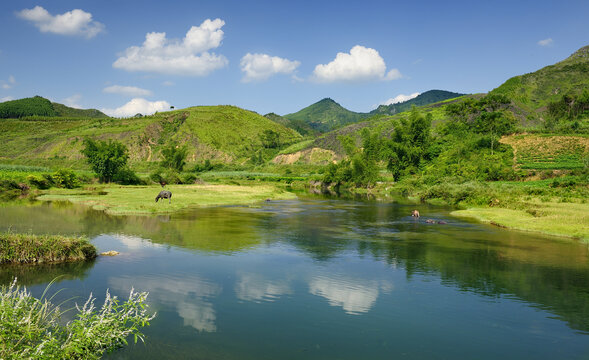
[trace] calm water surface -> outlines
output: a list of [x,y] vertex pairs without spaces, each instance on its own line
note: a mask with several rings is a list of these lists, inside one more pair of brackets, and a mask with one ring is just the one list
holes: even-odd
[[[58,265],[0,267],[0,283],[7,284],[15,275],[38,296],[53,277],[64,275],[53,289],[67,289],[57,295],[56,302],[76,296],[82,303],[91,292],[102,300],[107,289],[124,299],[131,287],[149,293],[149,303],[158,316],[146,330],[147,342],[122,349],[109,356],[113,359],[450,359],[589,359],[589,253],[587,244],[500,229],[452,218],[444,208],[419,207],[423,217],[418,221],[408,216],[412,207],[394,204],[315,199],[303,199],[295,201],[275,201],[256,208],[230,207],[194,210],[168,216],[146,217],[113,217],[81,207],[60,203],[0,207],[0,230],[40,233],[81,234],[89,236],[100,251],[117,250],[120,256],[99,258],[92,262]],[[444,224],[425,224],[426,217],[448,222]]]

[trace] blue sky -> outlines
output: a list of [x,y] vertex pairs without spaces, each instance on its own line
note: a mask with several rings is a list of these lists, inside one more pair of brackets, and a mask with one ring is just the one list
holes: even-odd
[[97,108],[119,117],[162,110],[172,105],[178,108],[199,105],[231,104],[261,113],[275,112],[282,115],[296,111],[328,96],[350,110],[364,112],[401,95],[407,96],[432,89],[469,93],[487,92],[512,76],[533,71],[561,60],[589,42],[589,1],[408,1],[223,1],[49,0],[45,1],[5,0],[0,3],[0,101],[40,95],[74,107]]

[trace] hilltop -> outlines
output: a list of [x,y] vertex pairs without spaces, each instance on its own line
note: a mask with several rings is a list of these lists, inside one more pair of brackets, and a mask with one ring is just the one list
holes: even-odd
[[256,113],[231,106],[200,106],[166,112],[140,118],[114,119],[94,119],[90,118],[62,120],[58,117],[48,117],[28,119],[7,119],[0,122],[0,161],[5,160],[22,163],[41,163],[61,162],[82,165],[82,140],[86,137],[97,139],[115,139],[125,144],[130,150],[131,162],[150,162],[159,161],[161,157],[161,149],[172,142],[188,146],[188,162],[196,162],[208,159],[218,162],[229,163],[242,163],[249,160],[261,151],[279,151],[268,147],[277,146],[265,144],[263,139],[264,135],[270,133],[278,139],[278,146],[285,146],[301,140],[301,135]]
[[585,46],[574,53],[566,59],[555,64],[547,66],[534,72],[513,77],[509,79],[504,83],[489,93],[491,94],[504,95],[509,98],[529,116],[541,116],[546,109],[549,103],[558,101],[564,95],[577,95],[581,94],[583,90],[589,88],[589,46]]
[[302,121],[308,124],[314,129],[320,132],[326,132],[344,126],[348,124],[357,122],[368,115],[364,113],[357,113],[346,109],[338,103],[329,98],[325,98],[295,113],[284,115],[284,117],[292,121]]
[[50,117],[64,117],[107,118],[108,116],[96,109],[78,109],[66,106],[62,104],[56,103],[39,96],[33,96],[35,97],[8,101],[0,103],[0,118],[20,118],[33,116]]

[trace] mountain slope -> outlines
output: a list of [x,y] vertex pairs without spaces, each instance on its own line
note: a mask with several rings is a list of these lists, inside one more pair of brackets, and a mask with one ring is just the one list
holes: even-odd
[[275,122],[284,126],[292,129],[296,131],[300,134],[304,136],[311,135],[316,135],[317,131],[314,130],[309,124],[302,120],[291,120],[274,113],[270,113],[263,116]]
[[325,98],[295,113],[284,115],[285,118],[295,121],[302,121],[308,124],[314,129],[321,132],[326,132],[358,121],[368,116],[368,114],[362,113],[357,113],[346,109],[330,98]]
[[113,139],[120,141],[128,147],[132,161],[158,161],[161,156],[161,149],[172,142],[184,144],[188,147],[188,162],[195,162],[207,159],[229,163],[237,162],[241,163],[248,160],[263,148],[263,134],[270,131],[277,134],[280,144],[285,146],[301,140],[301,135],[256,113],[231,106],[201,106],[161,113],[141,118],[115,119],[95,119],[87,118],[62,120],[58,117],[22,120],[16,119],[7,119],[0,122],[0,159],[15,160],[25,163],[41,163],[48,159],[58,159],[75,164],[82,164],[82,140],[87,137],[104,140]]
[[558,101],[565,94],[573,94],[578,95],[585,89],[589,88],[589,46],[585,46],[574,53],[568,58],[553,65],[547,66],[537,71],[530,73],[513,77],[509,79],[499,87],[491,91],[490,94],[498,94],[507,96],[517,105],[526,111],[531,112],[540,112],[544,111],[548,103]]
[[381,105],[376,109],[370,112],[370,114],[383,114],[392,115],[410,110],[412,106],[422,106],[466,95],[464,94],[441,90],[429,90],[412,99],[403,102],[387,105]]
[[32,116],[59,117],[76,117],[99,118],[107,118],[108,116],[96,109],[87,109],[89,110],[71,108],[59,103],[53,103],[47,99],[39,96],[33,96],[35,97],[8,101],[0,103],[0,118],[18,118]]

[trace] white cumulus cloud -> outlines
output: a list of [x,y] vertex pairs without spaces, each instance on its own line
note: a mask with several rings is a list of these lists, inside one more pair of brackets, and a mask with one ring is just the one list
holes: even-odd
[[11,96],[8,96],[0,98],[0,103],[3,102],[14,100],[15,99]]
[[140,46],[131,46],[113,63],[113,67],[129,71],[138,71],[176,75],[205,76],[215,70],[225,66],[229,63],[225,56],[209,52],[209,50],[217,48],[221,45],[224,33],[221,29],[225,23],[222,19],[213,20],[207,19],[199,26],[192,26],[182,40],[166,39],[166,33],[153,32],[146,34],[144,43]]
[[359,45],[355,45],[350,51],[350,53],[338,53],[335,59],[327,64],[320,64],[316,66],[313,75],[315,79],[321,82],[334,82],[341,81],[354,82],[384,80],[393,80],[403,77],[398,69],[392,69],[387,74],[385,62],[377,50]]
[[383,105],[389,105],[404,102],[412,99],[415,98],[421,94],[418,92],[416,92],[409,95],[400,94],[393,98],[391,98],[380,104]]
[[537,44],[544,47],[549,46],[551,46],[553,43],[553,39],[551,38],[546,38],[548,39],[544,39],[537,42]]
[[78,94],[75,94],[71,96],[64,99],[63,100],[63,104],[69,107],[75,108],[77,109],[81,109],[83,108],[79,103],[82,98],[82,95]]
[[117,94],[130,97],[137,97],[150,96],[154,94],[150,90],[144,89],[138,87],[130,86],[113,85],[104,88],[102,92],[107,93]]
[[58,15],[51,15],[47,10],[40,6],[36,6],[31,9],[25,9],[17,12],[17,16],[26,20],[30,21],[43,32],[48,32],[63,35],[71,35],[84,36],[88,38],[92,38],[105,29],[104,25],[92,19],[92,14],[79,9],[75,9]]
[[293,61],[275,56],[270,56],[266,54],[254,54],[248,53],[241,59],[240,63],[241,71],[245,73],[242,81],[246,82],[255,81],[262,81],[267,79],[274,74],[292,74],[301,63],[298,61]]
[[15,80],[14,76],[10,75],[7,81],[3,81],[2,84],[2,88],[5,89],[10,89],[16,84],[16,80]]
[[115,117],[128,117],[133,116],[139,113],[143,115],[150,115],[156,112],[170,109],[170,104],[166,101],[155,101],[151,102],[145,99],[141,98],[134,98],[128,102],[124,105],[118,108],[114,109],[101,109],[101,111],[110,116]]

